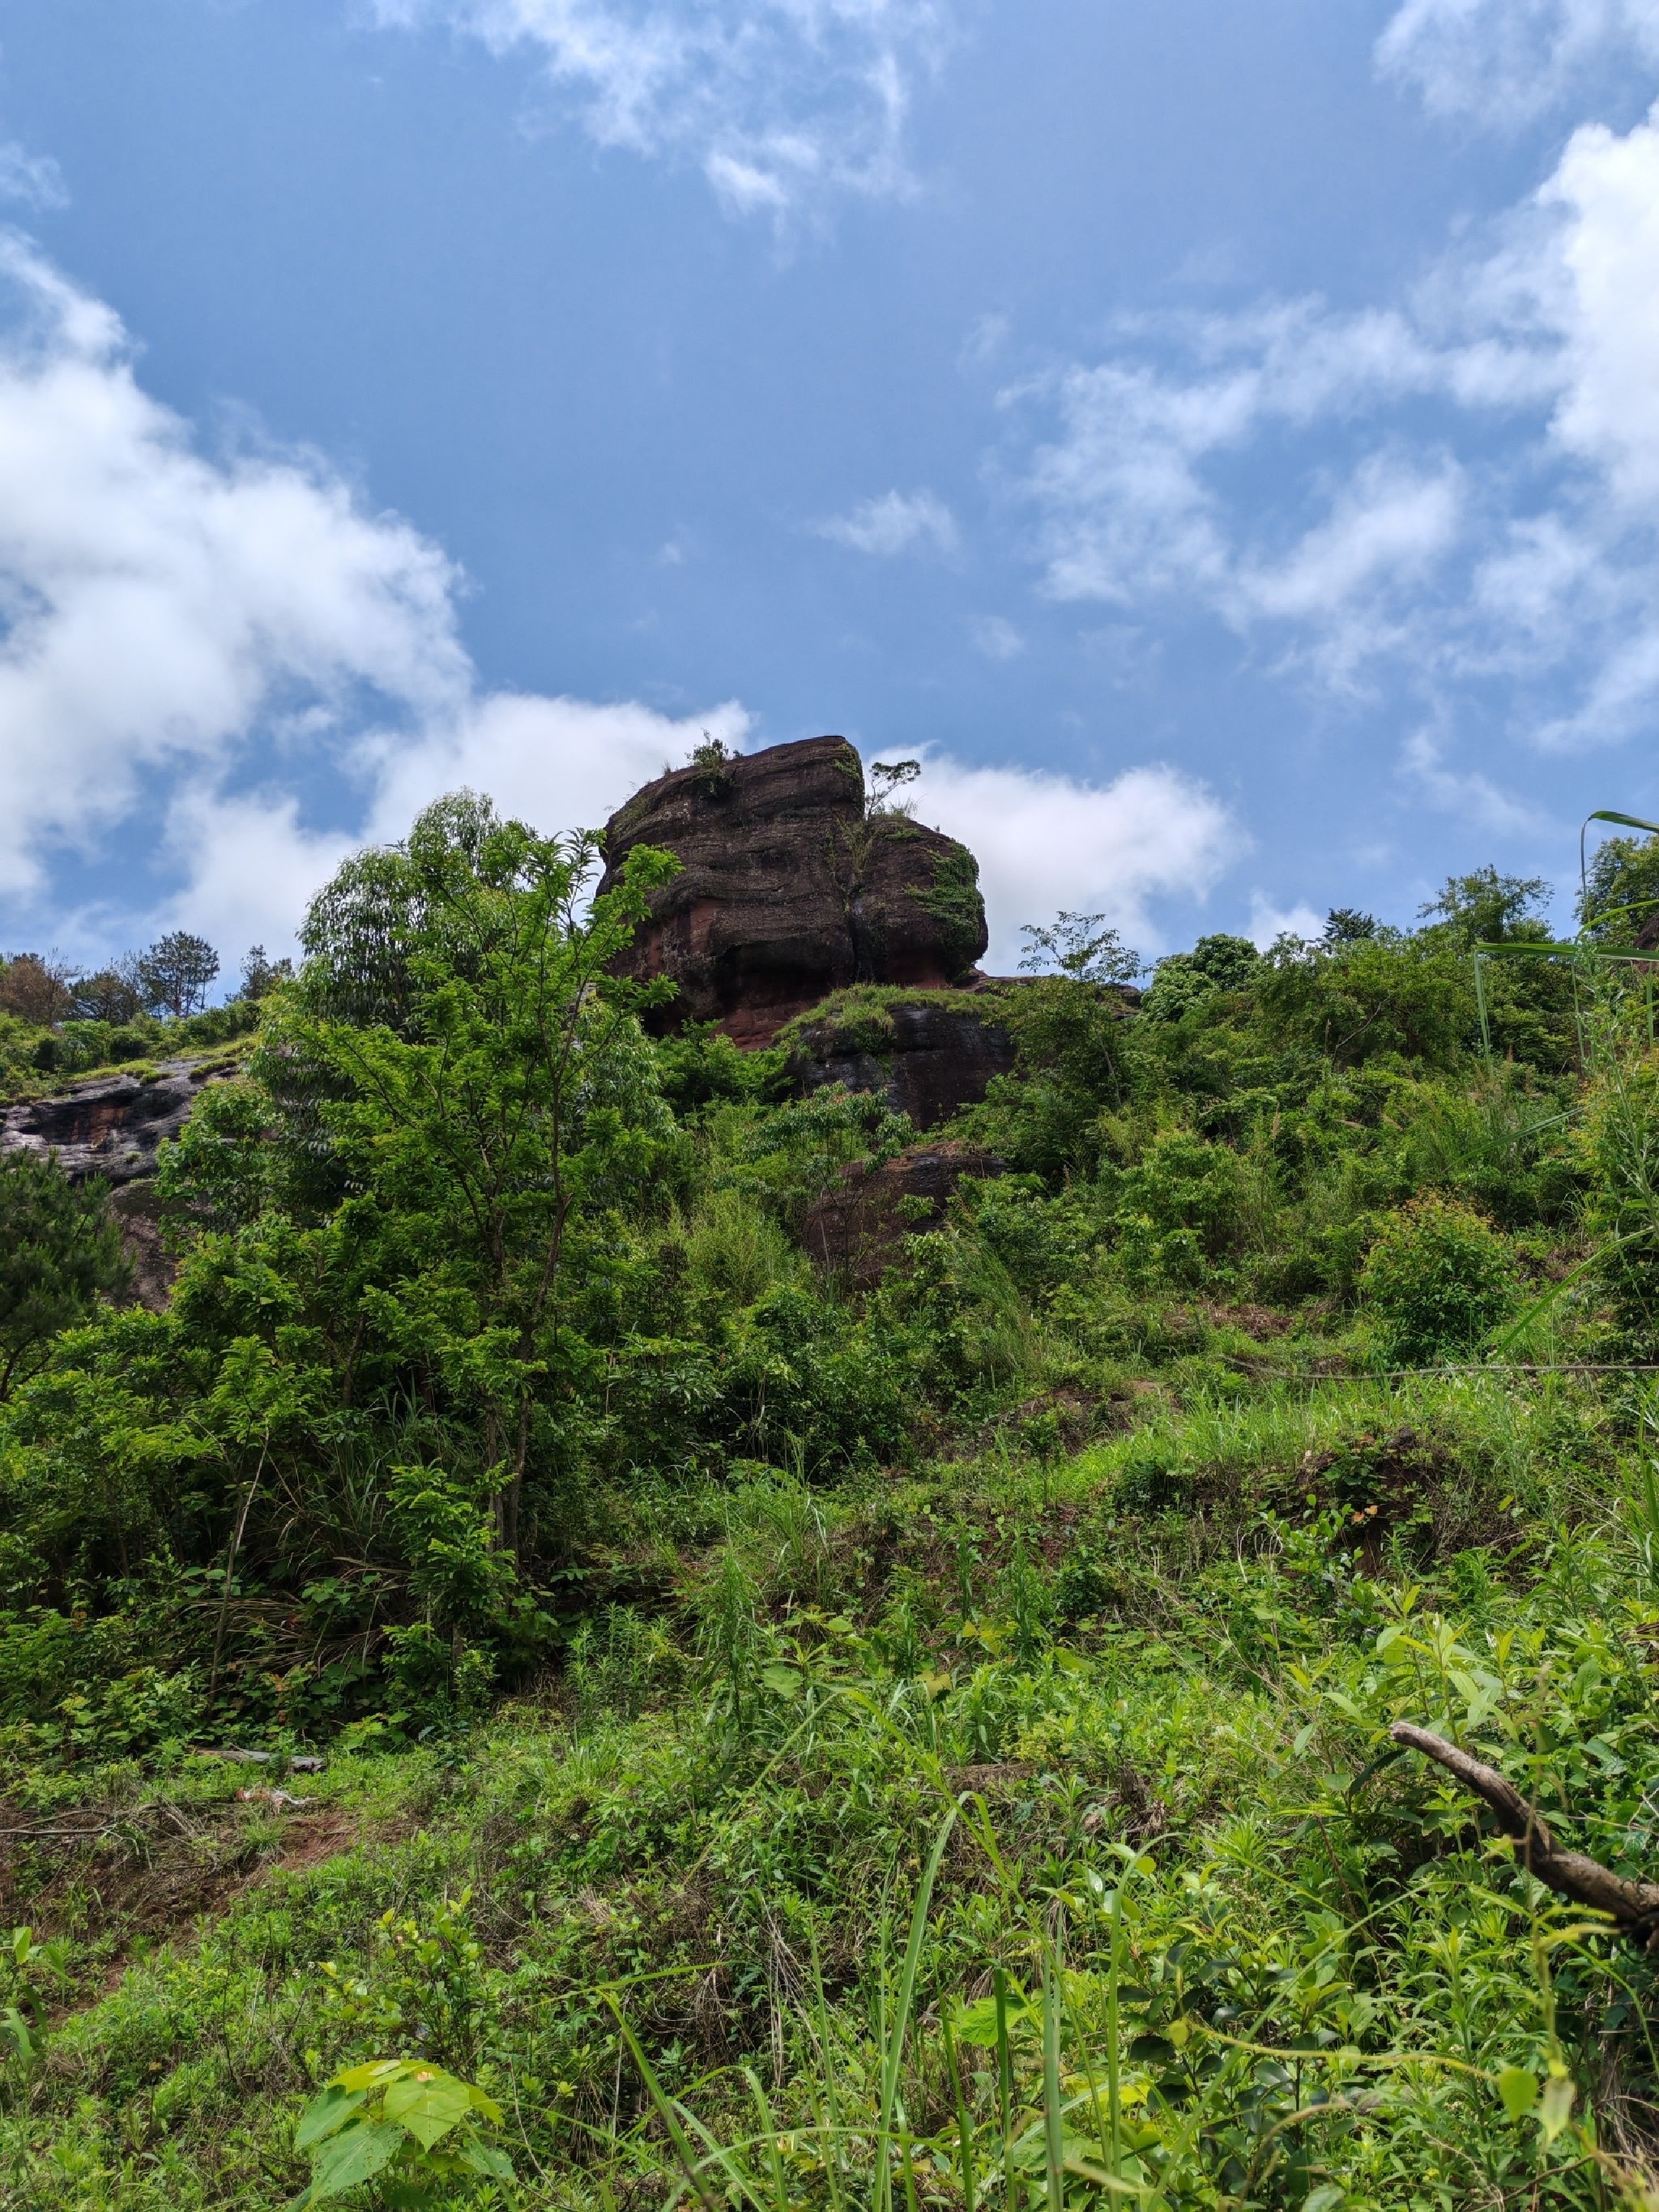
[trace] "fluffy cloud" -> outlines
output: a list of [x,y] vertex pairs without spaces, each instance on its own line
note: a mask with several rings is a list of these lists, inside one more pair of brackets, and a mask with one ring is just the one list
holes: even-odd
[[875,197],[908,190],[903,135],[915,84],[938,64],[950,38],[955,0],[369,0],[374,20],[391,28],[439,22],[479,40],[498,56],[521,50],[540,57],[550,79],[598,144],[696,165],[728,211],[785,219],[801,205],[838,192]]
[[846,516],[828,519],[811,526],[815,534],[852,550],[878,557],[891,557],[907,551],[931,551],[946,556],[957,551],[960,536],[951,511],[930,490],[903,494],[896,489],[861,502]]
[[1505,125],[1522,124],[1551,108],[1593,64],[1612,59],[1659,65],[1659,0],[1406,0],[1383,31],[1376,49],[1380,68],[1419,91],[1431,108],[1443,114],[1474,114]]
[[1624,134],[1588,125],[1573,135],[1544,187],[1502,222],[1449,256],[1401,304],[1340,314],[1316,300],[1127,325],[1107,359],[1061,370],[1004,395],[1013,421],[1052,425],[1018,464],[1018,488],[1035,507],[1044,590],[1054,599],[1209,615],[1335,687],[1353,689],[1389,660],[1437,710],[1464,686],[1507,685],[1500,709],[1537,743],[1557,747],[1627,734],[1659,695],[1659,113]]
[[1161,895],[1203,896],[1242,849],[1243,839],[1229,812],[1204,786],[1166,766],[1137,766],[1103,786],[1035,769],[970,766],[934,751],[927,753],[915,791],[917,815],[963,841],[978,857],[991,931],[989,961],[994,969],[1010,972],[1020,956],[1022,924],[1048,922],[1060,908],[1103,913],[1129,939],[1151,950],[1158,939],[1147,902]]
[[[746,725],[735,708],[679,722],[645,708],[482,693],[457,629],[452,564],[406,521],[371,511],[317,455],[252,452],[204,456],[185,423],[142,391],[119,322],[15,237],[0,239],[0,272],[11,312],[0,347],[0,896],[19,917],[49,906],[53,862],[66,852],[94,855],[122,823],[160,812],[160,872],[175,884],[161,913],[239,942],[288,940],[308,894],[362,836],[399,835],[419,805],[470,780],[538,820],[560,827],[600,819],[639,781],[684,754],[705,726],[734,741]],[[345,782],[344,819],[307,820],[295,791],[319,776]],[[82,933],[125,926],[108,912],[82,917]]]
[[1650,518],[1659,500],[1659,127],[1651,120],[1621,137],[1601,125],[1588,125],[1574,134],[1539,204],[1558,218],[1553,243],[1556,258],[1549,294],[1559,319],[1564,374],[1551,432],[1561,447],[1595,468],[1613,494],[1639,515]]
[[1259,890],[1252,895],[1250,921],[1247,934],[1259,950],[1265,952],[1281,937],[1286,935],[1306,940],[1316,940],[1322,935],[1327,919],[1305,901],[1298,901],[1287,908],[1279,908]]
[[0,809],[0,893],[38,890],[46,853],[62,844],[82,848],[135,807],[150,775],[184,769],[211,779],[252,729],[296,749],[313,744],[367,703],[425,719],[453,714],[467,695],[471,674],[454,629],[449,563],[407,524],[368,513],[314,458],[245,453],[212,461],[194,450],[185,425],[137,386],[118,320],[13,238],[0,240],[0,276],[15,313],[0,351],[0,722],[6,732],[5,804]]
[[488,792],[503,810],[548,829],[600,825],[636,787],[684,763],[705,733],[738,750],[750,730],[750,717],[735,702],[684,720],[672,720],[638,703],[601,704],[517,693],[494,693],[473,700],[460,715],[410,741],[376,737],[363,748],[376,769],[374,804],[366,828],[372,837],[388,840],[402,835],[414,813],[434,794],[465,786]]
[[[0,239],[0,270],[12,313],[0,336],[0,908],[12,917],[6,933],[94,957],[155,927],[179,922],[205,931],[234,961],[251,941],[288,945],[308,896],[356,843],[401,836],[420,805],[464,783],[548,830],[599,823],[638,785],[685,758],[704,732],[740,748],[757,735],[735,702],[679,720],[633,702],[603,704],[483,689],[458,634],[454,571],[440,550],[399,517],[375,513],[314,453],[199,451],[188,425],[141,389],[119,322],[17,239]],[[1227,816],[1208,794],[1166,769],[1133,769],[1103,788],[1018,769],[969,769],[935,755],[921,787],[927,804],[981,853],[1002,954],[1012,957],[1018,923],[1069,902],[1103,905],[1139,927],[1151,896],[1207,886],[1232,848]],[[137,823],[156,825],[151,891],[116,896],[68,915],[56,895],[56,866],[66,854],[96,860]]]

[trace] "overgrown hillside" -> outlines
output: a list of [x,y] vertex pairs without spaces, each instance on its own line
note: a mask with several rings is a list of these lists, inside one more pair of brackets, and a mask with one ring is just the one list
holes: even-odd
[[[592,905],[592,840],[545,841],[463,796],[428,811],[404,848],[353,860],[311,910],[301,972],[267,992],[241,1076],[204,1094],[161,1178],[181,1270],[166,1311],[107,1304],[95,1195],[67,1209],[39,1166],[0,1163],[15,1261],[0,1267],[0,1328],[23,1348],[0,1410],[0,1710],[6,1751],[0,2176],[16,2205],[273,2207],[293,2200],[556,2206],[1368,2208],[1659,2203],[1648,1922],[1620,1927],[1528,1873],[1478,1793],[1389,1734],[1407,1721],[1499,1768],[1561,1844],[1634,1881],[1656,1877],[1654,1709],[1659,1649],[1659,1073],[1647,963],[1627,955],[1659,887],[1659,842],[1603,846],[1574,946],[1549,947],[1534,885],[1474,872],[1407,933],[1338,912],[1318,945],[1208,937],[1125,994],[1125,949],[1085,917],[1036,935],[1050,970],[1001,993],[1018,1066],[945,1133],[1002,1170],[964,1181],[938,1226],[890,1223],[878,1267],[828,1273],[803,1248],[807,1219],[915,1137],[871,1095],[788,1096],[787,1047],[745,1054],[707,1030],[653,1042],[616,960],[672,861],[642,847]],[[878,1057],[894,995],[864,991],[839,1011]]]

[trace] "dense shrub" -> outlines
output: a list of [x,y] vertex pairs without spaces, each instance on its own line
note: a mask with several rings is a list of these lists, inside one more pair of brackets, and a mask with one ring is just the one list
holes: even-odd
[[1482,1217],[1462,1203],[1429,1194],[1400,1210],[1386,1222],[1367,1256],[1358,1281],[1363,1300],[1376,1327],[1379,1352],[1387,1362],[1405,1366],[1424,1365],[1447,1355],[1471,1353],[1486,1334],[1514,1309],[1517,1297],[1516,1264],[1507,1245]]

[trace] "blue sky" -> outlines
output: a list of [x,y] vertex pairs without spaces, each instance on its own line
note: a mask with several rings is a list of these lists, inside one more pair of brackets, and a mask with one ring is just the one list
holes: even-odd
[[1060,905],[1107,910],[1149,955],[1212,928],[1305,927],[1338,902],[1406,921],[1449,871],[1486,861],[1568,883],[1589,809],[1659,810],[1659,0],[0,0],[0,943],[96,957],[181,921],[240,955],[289,941],[306,897],[355,842],[399,834],[426,798],[468,781],[550,830],[595,821],[709,728],[745,746],[837,729],[872,757],[923,756],[921,811],[980,852],[1000,961]]

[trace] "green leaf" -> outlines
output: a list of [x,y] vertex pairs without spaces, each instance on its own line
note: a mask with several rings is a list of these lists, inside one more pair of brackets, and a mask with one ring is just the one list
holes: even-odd
[[320,2141],[336,2132],[362,2108],[366,2100],[365,2092],[347,2090],[331,2082],[306,2106],[295,2127],[295,2148],[304,2153]]
[[1348,2192],[1343,2185],[1337,2183],[1325,2183],[1314,2190],[1304,2200],[1301,2212],[1331,2212],[1344,2201]]
[[304,2202],[314,2204],[338,2196],[380,2173],[398,2153],[406,2139],[403,2127],[386,2122],[359,2122],[349,2125],[315,2153],[311,2185]]
[[[982,2048],[994,2048],[998,2040],[998,2010],[994,1996],[988,1996],[960,2008],[953,2022],[953,2030],[960,2042]],[[1038,2016],[1020,1991],[1014,1990],[1003,2008],[1007,2028],[1012,2029],[1018,2022],[1033,2021]]]
[[802,1676],[799,1669],[785,1662],[772,1662],[762,1668],[762,1679],[768,1688],[784,1698],[793,1698],[799,1692],[802,1686]]
[[1546,2143],[1554,2142],[1567,2124],[1575,2095],[1575,2085],[1565,2074],[1553,2072],[1544,2087],[1540,2114],[1541,2131]]
[[350,2090],[369,2090],[394,2078],[410,2065],[412,2062],[386,2059],[379,2059],[341,2072],[334,2077],[329,2086]]
[[469,2170],[484,2178],[509,2182],[515,2178],[512,2160],[506,2152],[469,2136],[456,2145],[455,2154],[458,2162]]
[[1497,2077],[1497,2087],[1506,2112],[1512,2119],[1522,2118],[1536,2106],[1539,2098],[1539,2085],[1535,2075],[1528,2069],[1512,2066],[1503,2069]]
[[386,2121],[398,2124],[428,2150],[468,2117],[472,2106],[468,2086],[439,2068],[417,2067],[386,2089],[383,2107]]

